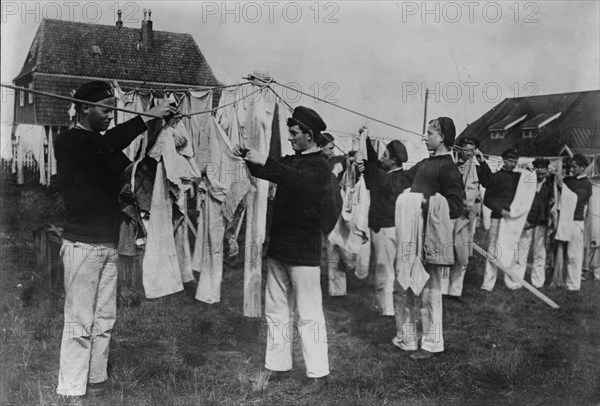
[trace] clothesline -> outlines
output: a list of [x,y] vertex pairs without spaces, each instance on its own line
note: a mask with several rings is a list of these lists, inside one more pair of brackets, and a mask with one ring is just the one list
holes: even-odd
[[[93,106],[102,107],[107,107],[106,105],[99,103],[82,100],[67,96],[57,95],[57,94],[26,88],[0,83],[0,86],[14,90],[28,92],[44,96],[70,101],[74,103],[80,103]],[[240,101],[260,91],[266,87],[265,85],[250,93],[230,103],[208,110],[190,113],[179,115],[188,118],[194,115],[212,113],[218,110]],[[110,106],[112,110],[124,112],[132,114],[156,118],[162,118],[161,116],[150,114],[146,112],[142,112],[119,107]]]
[[239,86],[246,85],[252,83],[249,81],[228,85],[215,86],[207,87],[200,85],[194,87],[184,88],[163,88],[165,89],[157,88],[146,88],[142,87],[146,82],[142,83],[139,87],[126,87],[120,86],[121,89],[126,89],[129,91],[137,91],[160,92],[180,92],[193,91],[212,90],[229,88]]
[[328,101],[307,93],[303,92],[299,90],[280,83],[272,79],[271,82],[278,85],[290,90],[295,91],[303,95],[333,106],[370,120],[410,133],[422,137],[422,134],[409,130],[381,120],[364,114],[337,104],[332,103]]

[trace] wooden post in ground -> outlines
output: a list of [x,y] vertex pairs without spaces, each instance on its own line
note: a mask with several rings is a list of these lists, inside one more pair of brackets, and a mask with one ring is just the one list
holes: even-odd
[[255,190],[247,196],[247,208],[245,242],[244,275],[243,315],[247,317],[261,317],[262,308],[261,297],[262,261],[262,244],[257,238],[258,233],[257,226],[257,221],[258,194]]
[[504,267],[496,257],[490,254],[474,243],[473,246],[474,250],[486,258],[490,261],[499,269],[510,276],[512,279],[521,284],[528,290],[547,304],[554,309],[558,309],[559,307],[556,303],[542,293],[530,284],[521,278],[515,275],[511,270]]

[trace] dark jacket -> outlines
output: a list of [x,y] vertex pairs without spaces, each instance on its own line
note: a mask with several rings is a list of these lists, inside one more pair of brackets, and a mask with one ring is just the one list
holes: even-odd
[[586,205],[587,205],[592,194],[592,186],[591,182],[587,176],[580,178],[573,177],[566,177],[563,181],[566,186],[575,193],[576,193],[578,198],[574,215],[574,221],[584,221],[584,209]]
[[386,172],[373,162],[365,161],[365,170],[364,174],[366,187],[370,190],[370,197],[371,201],[368,216],[368,225],[373,231],[377,232],[382,228],[391,227],[395,227],[395,204],[398,196],[402,191],[411,186],[412,178],[401,168],[391,172]]
[[531,226],[546,225],[548,224],[550,209],[550,202],[553,195],[553,180],[549,175],[545,180],[541,187],[539,192],[536,192],[532,205],[527,217],[527,221]]
[[462,178],[456,165],[450,155],[433,156],[419,162],[408,171],[408,176],[414,177],[411,188],[411,192],[418,193],[422,193],[426,199],[435,194],[439,193],[446,198],[449,207],[450,219],[457,219],[463,212],[464,208]]
[[491,217],[497,219],[501,218],[501,210],[510,210],[510,206],[515,196],[521,173],[509,171],[501,169],[493,174],[485,161],[480,164],[481,171],[480,184],[486,188],[483,204],[492,210]]
[[75,128],[59,133],[55,141],[58,180],[61,187],[66,211],[63,237],[69,240],[90,243],[118,242],[120,218],[121,214],[118,199],[121,183],[121,176],[124,170],[131,162],[122,152],[137,136],[146,130],[146,125],[140,117],[136,117],[107,131],[102,135],[96,132]]
[[268,157],[265,165],[261,166],[248,163],[248,168],[253,176],[268,180],[277,184],[277,190],[273,205],[273,215],[270,233],[268,255],[291,265],[308,266],[319,266],[321,258],[321,212],[322,202],[326,197],[331,173],[327,161],[320,152],[291,155],[282,158],[278,161]]

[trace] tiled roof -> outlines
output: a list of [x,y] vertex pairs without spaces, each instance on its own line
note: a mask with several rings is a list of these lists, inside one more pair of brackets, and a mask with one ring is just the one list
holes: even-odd
[[[30,51],[30,55],[25,62],[19,77],[30,73],[33,68],[35,72],[112,79],[170,83],[177,84],[212,86],[220,85],[203,55],[191,35],[185,34],[153,30],[153,46],[150,50],[139,46],[141,28],[130,28],[57,20],[43,19],[40,25]],[[97,46],[102,53],[94,53],[92,46]]]
[[[523,140],[522,131],[524,127],[530,127],[533,122],[538,124],[558,113],[562,113],[559,117],[551,121],[538,131],[545,134],[555,134],[561,141],[572,149],[583,149],[600,153],[600,90],[546,95],[506,99],[468,126],[460,135],[458,139],[465,137],[474,137],[480,139],[480,148],[484,153],[498,155],[507,148],[512,147]],[[490,139],[490,129],[497,126],[512,116],[520,117],[526,115],[525,120],[509,129],[503,139]]]

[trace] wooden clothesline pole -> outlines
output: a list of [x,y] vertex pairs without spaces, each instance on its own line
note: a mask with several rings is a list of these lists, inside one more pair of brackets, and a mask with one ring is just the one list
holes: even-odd
[[504,267],[496,257],[490,254],[474,243],[473,245],[474,250],[491,262],[499,269],[511,277],[515,281],[521,284],[528,290],[551,307],[554,309],[558,309],[560,307],[556,303],[542,293],[530,284],[521,278],[516,275],[513,271]]

